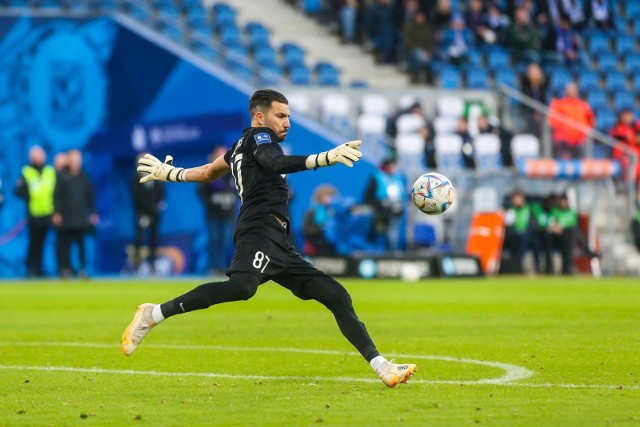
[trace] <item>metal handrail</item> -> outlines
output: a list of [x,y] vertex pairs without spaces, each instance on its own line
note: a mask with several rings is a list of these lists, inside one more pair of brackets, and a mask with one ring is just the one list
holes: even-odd
[[548,106],[507,85],[498,82],[497,86],[500,92],[526,106],[546,116],[560,119],[575,130],[582,131],[590,137],[612,148],[618,149],[631,159],[627,172],[627,211],[628,219],[632,218],[635,213],[636,197],[636,183],[633,177],[639,160],[636,152],[625,144],[619,142],[608,135],[596,129],[593,129],[563,114],[551,111]]

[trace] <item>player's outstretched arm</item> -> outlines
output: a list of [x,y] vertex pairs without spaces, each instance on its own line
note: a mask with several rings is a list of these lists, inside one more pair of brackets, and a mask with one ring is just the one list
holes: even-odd
[[153,180],[175,182],[212,182],[229,172],[230,168],[222,155],[213,162],[197,167],[187,169],[173,166],[173,159],[171,155],[166,156],[165,161],[162,162],[154,156],[150,154],[146,154],[139,160],[137,171],[146,175],[139,180],[142,183]]
[[355,140],[340,145],[333,149],[325,152],[308,156],[305,162],[307,169],[316,169],[319,167],[331,166],[336,164],[341,163],[349,167],[353,167],[353,163],[359,161],[362,156],[362,152],[358,149],[362,142],[361,140]]

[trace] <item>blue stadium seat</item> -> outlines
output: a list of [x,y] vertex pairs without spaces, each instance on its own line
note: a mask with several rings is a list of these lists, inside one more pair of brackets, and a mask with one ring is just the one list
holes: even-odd
[[310,14],[314,14],[318,13],[322,5],[322,0],[303,0],[302,3],[302,8],[304,12]]
[[475,68],[484,67],[484,61],[483,54],[480,50],[476,49],[469,49],[467,56],[468,64],[471,70]]
[[182,13],[180,9],[174,4],[163,6],[160,10],[158,14],[160,21],[169,22],[175,25],[179,25],[182,17]]
[[131,6],[129,12],[129,16],[138,21],[147,24],[151,23],[151,14],[150,10],[145,7],[144,8],[137,6]]
[[258,66],[257,70],[258,72],[258,79],[261,84],[281,84],[284,78],[284,74],[282,68],[278,64],[272,63],[274,64],[266,64]]
[[221,27],[231,25],[236,25],[236,11],[230,6],[224,3],[216,3],[213,7],[214,13],[214,17],[213,21],[216,26]]
[[467,83],[467,87],[471,89],[489,89],[489,76],[488,72],[484,69],[480,68],[473,68],[468,71],[466,79]]
[[634,95],[630,92],[625,91],[623,92],[616,92],[613,97],[613,101],[615,110],[617,111],[628,108],[631,109],[635,109],[635,102]]
[[599,110],[608,109],[608,97],[606,91],[593,89],[586,93],[586,100],[593,110]]
[[249,22],[245,27],[245,31],[248,37],[248,42],[250,46],[254,46],[267,45],[270,43],[270,32],[265,26],[260,23],[256,22]]
[[339,86],[340,84],[339,78],[340,74],[339,70],[334,67],[330,68],[321,68],[317,73],[317,84],[323,86]]
[[487,65],[491,70],[496,71],[511,68],[510,59],[510,55],[506,50],[500,49],[493,49],[487,52]]
[[637,37],[640,36],[640,19],[636,19],[638,20],[632,20],[631,25],[631,33],[635,36]]
[[632,83],[633,91],[638,95],[640,95],[640,74],[635,74],[632,79]]
[[243,64],[235,61],[236,60],[227,59],[224,64],[225,69],[230,72],[236,77],[246,82],[252,81],[254,77],[253,71],[247,64]]
[[515,71],[511,69],[502,69],[495,72],[495,80],[496,84],[500,83],[504,85],[508,86],[512,88],[518,88],[518,80]]
[[285,67],[292,67],[298,65],[304,65],[305,61],[305,50],[297,44],[289,42],[290,43],[283,43],[280,48],[280,51],[282,55]]
[[619,72],[615,72],[611,73],[608,73],[605,78],[605,89],[610,92],[623,91],[627,90],[626,85],[626,76]]
[[640,3],[631,1],[627,1],[629,2],[625,2],[625,14],[628,20],[635,20],[640,19]]
[[600,89],[600,79],[599,75],[595,72],[591,71],[586,71],[579,74],[579,81],[578,81],[580,89],[582,93],[586,93],[594,89]]
[[617,119],[615,113],[608,109],[603,110],[596,111],[596,125],[597,129],[607,134],[611,128],[615,125]]
[[599,72],[605,73],[614,72],[618,70],[618,62],[617,58],[614,54],[608,53],[603,53],[598,56],[597,60]]
[[436,245],[437,241],[436,230],[433,224],[421,222],[415,222],[414,225],[413,235],[414,237],[414,242],[417,246],[424,247],[431,247]]
[[615,52],[619,57],[623,57],[628,55],[632,55],[636,53],[636,44],[634,38],[626,34],[616,36],[615,41]]
[[195,51],[200,55],[207,59],[212,61],[216,61],[220,56],[218,52],[211,47],[207,45],[199,43],[195,46]]
[[563,94],[566,84],[573,80],[571,73],[568,70],[559,68],[555,70],[551,75],[550,86],[551,91],[557,96]]
[[209,18],[208,14],[204,8],[200,6],[193,6],[195,7],[190,7],[186,9],[186,17],[187,21],[190,25],[204,23],[208,23]]
[[264,66],[276,64],[277,62],[275,49],[270,46],[261,46],[254,51],[254,59],[259,66]]
[[180,43],[182,42],[184,37],[184,33],[181,28],[171,25],[163,24],[161,27],[162,32],[164,35],[177,42]]
[[289,70],[289,79],[292,84],[299,85],[311,85],[311,73],[308,67],[302,64],[298,64],[293,66]]
[[223,26],[220,31],[220,42],[225,46],[234,46],[242,44],[242,35],[238,27],[232,26]]
[[444,89],[458,89],[461,87],[462,79],[461,73],[458,69],[451,67],[445,67],[440,71],[438,78],[439,82],[439,86]]
[[370,88],[370,86],[368,82],[363,80],[353,80],[349,83],[349,87],[354,88],[365,89]]
[[609,37],[605,33],[601,32],[594,32],[588,39],[588,53],[593,57],[597,56],[602,53],[610,52],[610,48]]
[[636,75],[636,74],[640,73],[640,55],[630,55],[625,58],[625,69],[626,73],[630,76]]

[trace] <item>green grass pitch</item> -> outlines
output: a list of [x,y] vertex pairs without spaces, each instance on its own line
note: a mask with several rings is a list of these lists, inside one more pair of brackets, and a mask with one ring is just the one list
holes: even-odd
[[226,304],[170,319],[153,330],[131,358],[120,354],[120,336],[132,317],[136,305],[143,302],[163,302],[200,284],[198,279],[174,281],[88,281],[0,282],[0,426],[319,426],[454,426],[477,425],[506,426],[609,426],[640,425],[640,280],[613,277],[608,279],[503,277],[468,280],[432,280],[417,282],[343,280],[380,351],[400,362],[418,363],[418,372],[409,383],[388,390],[339,332],[330,312],[313,301],[300,301],[274,283],[265,283],[251,301]]

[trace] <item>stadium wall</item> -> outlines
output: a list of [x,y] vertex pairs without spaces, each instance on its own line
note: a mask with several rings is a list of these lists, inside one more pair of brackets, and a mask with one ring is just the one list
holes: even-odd
[[[205,163],[208,153],[218,144],[230,145],[251,120],[246,109],[253,88],[218,66],[202,60],[191,52],[118,14],[113,17],[81,18],[60,18],[0,16],[0,156],[1,161],[0,178],[4,183],[5,204],[0,213],[0,277],[23,275],[27,241],[25,204],[14,196],[13,188],[32,144],[43,145],[51,159],[58,152],[73,148],[81,148],[85,155],[85,167],[94,184],[100,221],[89,246],[90,274],[118,273],[123,268],[126,258],[125,247],[133,238],[133,214],[129,188],[137,152],[151,151],[159,157],[171,153],[179,165],[189,167]],[[169,246],[173,273],[201,273],[205,271],[205,252],[204,213],[193,184],[166,185],[167,207],[160,228],[163,244]],[[375,166],[365,163],[354,170],[340,167],[293,175],[289,179],[295,194],[291,204],[294,231],[298,230],[314,188],[321,183],[335,184],[344,195],[359,199]],[[288,152],[302,154],[323,151],[342,141],[311,120],[301,117],[293,119],[291,132],[283,147]],[[45,270],[49,274],[55,274],[54,237],[52,232],[47,242]]]

